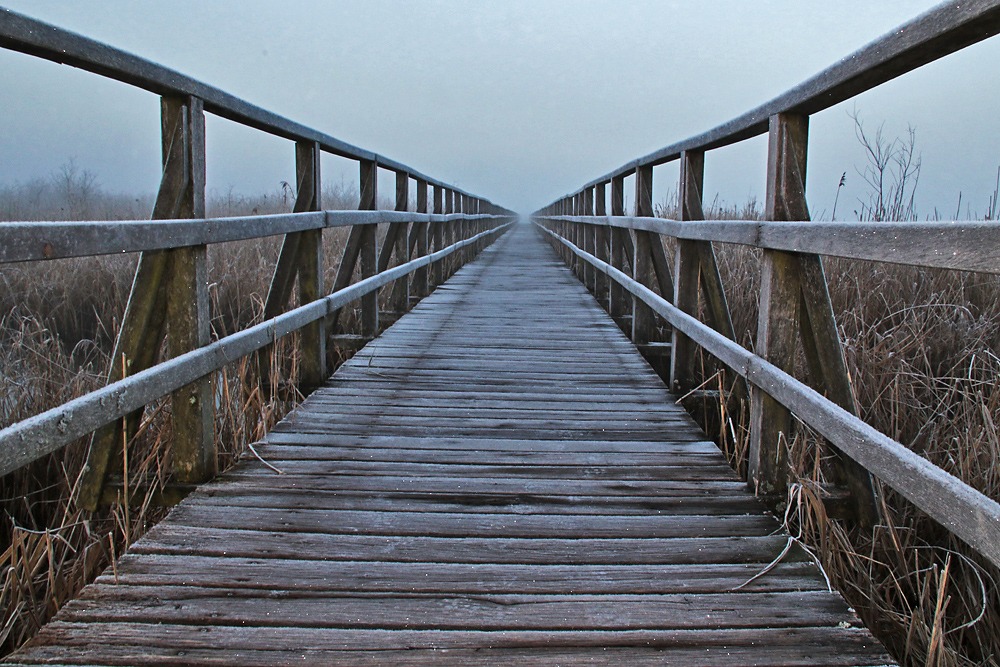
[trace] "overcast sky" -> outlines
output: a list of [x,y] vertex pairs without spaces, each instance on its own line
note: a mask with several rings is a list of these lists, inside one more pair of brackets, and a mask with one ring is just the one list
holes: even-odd
[[[496,3],[467,0],[284,0],[171,0],[0,0],[3,6],[127,50],[218,87],[258,105],[520,211],[530,211],[636,157],[714,127],[770,99],[937,3],[926,0],[700,0],[505,0]],[[856,107],[872,129],[884,122],[886,136],[895,137],[914,125],[923,168],[918,194],[919,213],[953,216],[960,190],[974,215],[984,212],[1000,166],[1000,39],[995,37],[812,118],[808,191],[813,217],[828,217],[842,172],[848,172],[836,217],[849,220],[863,190],[856,170],[865,164],[848,113]],[[155,192],[159,170],[158,100],[151,94],[71,68],[0,49],[0,184],[48,176],[70,157],[96,174],[106,190]],[[293,174],[292,144],[215,118],[208,123],[210,190],[270,193]],[[766,141],[762,138],[707,155],[706,192],[732,202],[763,195]],[[676,166],[657,167],[654,200],[661,201],[675,186]],[[324,162],[324,179],[355,179],[356,167],[335,158]]]

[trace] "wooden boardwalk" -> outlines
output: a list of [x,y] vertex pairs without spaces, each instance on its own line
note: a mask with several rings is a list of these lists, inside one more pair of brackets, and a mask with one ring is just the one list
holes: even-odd
[[800,550],[794,549],[770,572],[750,582],[785,548],[787,539],[628,341],[532,229],[520,226],[465,268],[346,364],[268,437],[257,451],[284,474],[249,459],[192,495],[51,622],[30,647],[10,658],[18,664],[131,665],[879,665],[890,660]]

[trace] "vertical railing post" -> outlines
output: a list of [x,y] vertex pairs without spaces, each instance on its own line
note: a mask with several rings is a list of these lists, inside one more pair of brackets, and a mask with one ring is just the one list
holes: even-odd
[[[595,257],[606,262],[610,262],[610,228],[603,224],[598,224],[595,228]],[[595,296],[605,309],[611,309],[608,300],[608,277],[603,271],[595,271]],[[606,183],[601,182],[595,186],[595,215],[601,217],[607,215],[606,198]]]
[[[584,245],[583,237],[583,231],[584,225],[579,222],[573,222],[573,244],[582,249]],[[579,192],[574,197],[574,216],[584,216],[584,199],[583,192]],[[578,279],[585,284],[585,273],[586,263],[574,254],[574,260]]]
[[[570,241],[573,245],[577,245],[579,241],[577,234],[579,227],[576,222],[568,222],[566,225],[566,232]],[[580,194],[574,194],[569,201],[569,214],[573,216],[580,215]],[[573,273],[579,280],[580,274],[580,259],[570,251],[569,256],[569,265],[573,269]]]
[[[377,224],[357,224],[352,226],[337,271],[331,292],[342,290],[350,284],[359,262],[362,278],[374,275],[377,261],[376,252],[376,240]],[[375,210],[377,203],[377,165],[376,161],[361,159],[359,163],[359,175],[360,195],[359,210]],[[361,323],[362,335],[373,337],[377,332],[378,326],[377,300],[376,295],[372,294],[361,298]],[[342,309],[337,309],[327,318],[327,329],[331,332],[336,331]]]
[[[797,262],[794,254],[764,249],[761,261],[761,283],[756,353],[785,372],[793,373],[801,294]],[[787,445],[792,433],[792,418],[789,410],[760,389],[753,387],[752,394],[748,481],[758,494],[769,496],[784,496],[787,484]],[[789,192],[790,187],[805,174],[808,116],[778,114],[770,118],[765,217],[769,220],[788,220],[788,203],[799,207],[804,201],[804,193]]]
[[[206,247],[196,246],[176,250],[143,252],[141,256],[112,357],[109,382],[149,368],[155,363],[165,335],[169,335],[169,354],[176,356],[210,342]],[[161,101],[162,176],[152,215],[152,219],[203,218],[205,214],[205,140],[203,102],[199,98],[164,96]],[[172,448],[175,465],[175,478],[181,482],[202,482],[213,476],[217,468],[214,434],[214,408],[210,378],[205,377],[172,393],[175,435]],[[80,482],[78,504],[93,511],[99,505],[112,465],[113,454],[129,441],[138,427],[142,411],[137,411],[120,422],[101,428],[94,434],[88,460]]]
[[[818,255],[764,250],[761,262],[761,285],[758,327],[757,353],[787,373],[794,373],[796,337],[801,337],[811,384],[844,409],[857,414],[821,259]],[[769,221],[808,221],[809,215],[805,194],[809,116],[784,113],[770,117],[767,190],[765,215]],[[763,391],[755,388],[752,395],[749,458],[749,481],[760,494],[784,497],[787,485],[787,444],[792,434],[792,419],[789,411]],[[851,494],[857,517],[863,525],[871,525],[879,519],[869,474],[861,466],[836,450],[832,467],[836,482],[847,487]]]
[[[323,275],[324,271],[322,229],[303,231],[298,244],[298,276],[300,304],[310,303],[324,296]],[[315,142],[297,142],[296,147],[297,195],[294,212],[321,211],[320,146]],[[300,334],[301,356],[301,387],[304,393],[308,393],[322,385],[326,379],[326,330],[324,318],[303,327]]]
[[[575,271],[575,257],[569,249],[564,247],[563,252],[565,260],[571,271]],[[568,221],[563,221],[562,226],[561,235],[572,241],[573,224]],[[571,196],[564,199],[564,215],[569,216],[574,215],[574,200]]]
[[[453,190],[447,189],[445,193],[445,215],[452,215],[456,212],[455,203],[456,205],[457,193]],[[445,247],[453,245],[455,241],[456,231],[456,223],[453,219],[445,223]],[[444,260],[444,280],[450,278],[455,269],[455,257],[453,253]]]
[[[634,243],[633,276],[635,280],[649,287],[653,286],[652,242],[660,243],[658,236],[654,239],[652,233],[637,231]],[[649,217],[653,216],[652,197],[652,166],[639,166],[635,173],[635,200],[637,217]],[[638,297],[633,297],[632,341],[637,344],[652,340],[654,325],[653,311]]]
[[[699,283],[700,265],[696,241],[678,238],[675,258],[674,305],[687,314],[697,317],[699,305]],[[704,174],[704,151],[684,151],[680,157],[679,212],[681,221],[703,220],[702,203],[702,189]],[[682,395],[687,393],[697,385],[695,367],[697,346],[691,339],[675,328],[672,337],[670,386],[673,391]]]
[[[594,234],[595,226],[591,224],[583,224],[581,227],[583,235],[583,242],[582,249],[592,255],[595,253],[595,238]],[[583,198],[583,216],[594,216],[594,188],[591,187],[584,190],[582,194]],[[585,284],[592,293],[596,292],[594,281],[595,281],[596,272],[593,266],[589,262],[584,262],[584,274]]]
[[[434,222],[431,226],[432,251],[438,251],[443,248],[444,240],[444,223],[440,222]],[[444,188],[439,185],[434,185],[433,196],[433,213],[441,216],[444,212]],[[443,282],[443,276],[444,268],[442,259],[432,263],[430,274],[432,283],[435,287],[439,285]]]
[[[457,241],[465,240],[469,236],[470,226],[469,221],[463,218],[458,221],[458,230]],[[470,249],[465,246],[457,255],[457,263],[456,270],[468,262]],[[467,216],[469,208],[469,195],[461,194],[459,199],[460,203],[457,212]]]
[[[394,222],[389,224],[378,259],[377,271],[382,272],[389,268],[391,257],[395,253],[398,264],[408,261],[407,231],[409,226],[408,222]],[[389,305],[394,317],[398,317],[406,312],[409,298],[408,276],[404,276],[394,282],[390,290]],[[402,171],[396,171],[396,188],[395,211],[407,211],[409,204],[409,174]]]
[[[627,291],[616,281],[612,281],[610,288],[610,313],[613,319],[623,331],[631,333],[631,324],[629,317],[631,306],[631,298]],[[630,238],[627,230],[617,227],[611,227],[611,264],[620,271],[626,272],[627,253]],[[624,175],[611,177],[611,215],[621,217],[625,215],[624,204]]]
[[[561,237],[569,239],[568,234],[569,229],[567,221],[561,220],[556,223],[556,231]],[[569,214],[568,205],[569,207],[569,200],[563,197],[557,204],[557,215],[564,216]],[[570,255],[568,249],[564,246],[560,244],[558,248],[558,252],[565,264],[570,265]]]
[[[278,316],[286,309],[297,275],[300,283],[300,303],[307,303],[323,295],[322,272],[322,230],[309,230],[285,235],[265,301],[263,316],[265,320]],[[297,142],[295,148],[296,170],[296,199],[292,210],[296,212],[321,211],[320,194],[320,148],[316,142]],[[325,321],[308,326],[301,337],[302,353],[301,388],[307,393],[321,385],[325,378]],[[268,346],[258,354],[258,366],[262,389],[269,392],[273,383],[271,363],[272,348]]]
[[[167,339],[171,357],[175,357],[209,344],[211,340],[209,317],[207,246],[196,246],[171,251],[171,273],[166,302]],[[213,477],[217,471],[214,425],[214,402],[211,379],[208,375],[172,393],[173,425],[172,453],[175,479],[181,483],[201,483]],[[205,218],[205,124],[202,100],[191,97],[184,99],[164,98],[164,126],[185,126],[185,147],[183,199],[179,217]]]
[[[677,239],[677,251],[675,257],[675,305],[685,313],[697,316],[699,305],[699,293],[704,296],[708,323],[716,330],[734,341],[735,334],[712,242]],[[679,216],[682,221],[704,220],[703,206],[704,151],[684,151],[680,157]],[[688,337],[674,329],[672,350],[671,387],[676,393],[685,394],[699,384],[695,366],[697,347]],[[746,382],[739,377],[731,387],[731,393],[737,404],[747,398]]]
[[[428,253],[428,233],[431,226],[426,222],[418,222],[411,226],[409,246],[412,250],[411,255],[415,257],[425,257]],[[428,270],[426,266],[414,271],[413,275],[411,300],[422,298],[428,294]],[[428,208],[428,182],[417,178],[417,213],[425,214],[430,212]]]
[[[377,224],[368,224],[355,227],[361,227],[359,250],[360,276],[362,280],[377,274]],[[377,163],[372,160],[360,160],[360,187],[361,197],[359,210],[377,210]],[[375,337],[378,332],[378,315],[377,292],[371,292],[361,298],[361,334],[366,337]]]

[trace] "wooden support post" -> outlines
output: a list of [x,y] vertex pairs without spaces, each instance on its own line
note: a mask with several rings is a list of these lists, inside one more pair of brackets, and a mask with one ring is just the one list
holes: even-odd
[[[208,287],[207,246],[196,246],[171,251],[172,260],[170,284],[166,302],[167,320],[167,340],[171,358],[210,344],[211,340]],[[206,376],[172,393],[173,425],[172,453],[175,480],[180,483],[202,483],[214,477],[217,472],[214,420],[214,401],[211,376]],[[185,99],[164,99],[163,114],[165,125],[175,127],[184,125],[185,176],[184,199],[180,217],[205,218],[205,124],[202,100],[190,97]]]
[[[793,373],[797,327],[801,297],[797,257],[789,253],[764,249],[761,264],[761,284],[758,326],[757,353],[785,372]],[[787,442],[792,436],[792,419],[788,410],[756,386],[752,391],[751,424],[748,481],[758,494],[785,497],[787,483]],[[801,170],[804,174],[808,117],[782,114],[771,117],[770,123],[767,176],[766,213],[767,220],[788,220],[788,204],[799,208],[804,202],[804,192],[795,193],[788,189],[793,180],[788,172]]]
[[[376,263],[375,255],[376,229],[377,225],[373,224],[352,225],[331,291],[339,291],[350,285],[360,259],[362,278],[373,274]],[[369,160],[359,160],[360,180],[360,197],[359,210],[374,210],[377,205],[377,163]],[[377,306],[373,294],[361,298],[361,321],[362,335],[371,335],[367,331],[377,332]],[[327,319],[327,329],[332,333],[337,333],[339,317],[342,309],[336,309]],[[366,268],[365,261],[371,265]],[[374,316],[374,327],[371,323]]]
[[[422,257],[428,255],[428,238],[429,224],[425,222],[418,222],[411,226],[409,245],[411,257]],[[411,302],[414,298],[419,299],[428,294],[428,272],[427,267],[421,267],[414,272],[411,287]],[[428,182],[418,178],[417,183],[417,213],[430,213],[428,206]]]
[[[298,268],[299,304],[305,304],[319,299],[325,294],[323,276],[324,272],[322,228],[301,232],[301,239],[298,244]],[[300,389],[307,394],[321,386],[327,377],[326,356],[326,333],[325,320],[321,319],[304,327],[300,333],[301,358],[300,369]],[[321,211],[320,146],[314,142],[299,142],[296,146],[296,156],[298,189],[295,211]]]
[[[432,251],[436,252],[442,249],[444,241],[443,230],[443,223],[439,222],[433,222],[431,229]],[[444,190],[440,185],[435,185],[433,193],[433,214],[440,215],[444,213]],[[431,281],[435,287],[443,282],[444,267],[442,259],[434,262],[430,266],[430,273]]]
[[[685,239],[677,239],[677,251],[674,262],[674,305],[689,315],[698,316],[698,300],[700,263],[697,242]],[[705,174],[705,153],[701,151],[686,151],[681,154],[681,172],[679,197],[681,208],[680,220],[704,220],[705,216],[701,209],[702,190]],[[670,364],[670,388],[682,396],[699,384],[695,368],[697,347],[693,341],[678,330],[674,328]]]
[[[148,368],[155,363],[169,319],[169,352],[172,357],[210,343],[206,247],[196,246],[173,250],[142,253],[112,358],[109,382]],[[152,219],[203,218],[205,213],[205,142],[203,101],[194,97],[163,97],[161,101],[162,179],[152,215]],[[211,377],[205,377],[172,393],[174,428],[172,447],[177,481],[200,483],[214,476],[217,471]],[[138,425],[142,412],[136,412],[120,423],[110,424],[95,432],[80,486],[78,504],[85,509],[96,509],[114,459],[117,464],[122,444],[130,439]]]
[[[463,239],[464,225],[461,219],[456,219],[452,224],[453,235],[450,243],[456,243]],[[457,251],[451,255],[452,261],[452,265],[451,276],[460,269],[464,262],[464,251]],[[463,214],[464,195],[458,192],[454,192],[454,206],[453,210],[455,214]]]
[[[677,239],[677,249],[675,257],[674,305],[687,314],[697,317],[699,304],[699,282],[700,260],[696,241]],[[684,151],[680,159],[680,178],[679,195],[681,220],[703,220],[702,205],[702,190],[704,167],[704,152]],[[695,368],[697,346],[692,340],[675,328],[672,335],[670,387],[673,391],[683,396],[698,384]]]
[[[634,243],[633,276],[636,281],[649,287],[653,287],[653,243],[659,244],[662,252],[660,236],[637,229]],[[637,297],[633,297],[632,341],[637,344],[652,341],[654,330],[654,318],[653,311]],[[635,173],[635,197],[637,218],[652,216],[652,166],[639,166]]]
[[[445,223],[444,238],[444,243],[445,247],[453,245],[455,241],[455,222],[452,220]],[[447,189],[445,196],[445,214],[450,215],[455,214],[455,208],[456,194],[453,190]],[[455,269],[454,265],[455,261],[454,255],[451,255],[444,260],[444,280],[450,278]]]
[[[561,248],[565,263],[569,266],[571,272],[575,272],[575,258],[570,250],[565,247]],[[562,221],[560,234],[568,240],[572,240],[572,223],[568,221]],[[572,198],[568,197],[563,201],[564,209],[564,215],[571,216],[574,214],[574,202]]]
[[[576,246],[585,250],[585,240],[584,242],[585,224],[577,222],[573,224],[573,241]],[[587,263],[580,258],[574,255],[577,277],[586,286],[586,275]],[[575,197],[575,211],[574,215],[581,216],[586,215],[584,208],[584,192],[579,192]]]
[[[610,287],[610,313],[612,317],[622,330],[631,334],[631,323],[626,323],[626,318],[630,315],[632,299],[628,292],[617,282],[612,281]],[[612,266],[624,272],[629,273],[626,269],[630,237],[628,231],[614,226],[611,230],[611,249],[610,253]],[[624,176],[617,176],[612,178],[611,185],[611,216],[624,216]]]
[[[818,256],[765,250],[762,259],[760,310],[758,326],[758,353],[786,372],[793,373],[796,333],[800,325],[811,385],[844,408],[856,413],[855,407],[821,261]],[[770,120],[766,217],[770,220],[810,220],[805,194],[808,131],[808,116],[793,114],[776,114]],[[750,480],[760,493],[784,495],[787,477],[784,446],[778,438],[791,438],[791,418],[787,410],[764,392],[754,389],[751,415]],[[833,471],[836,480],[851,492],[858,519],[869,526],[879,518],[870,477],[864,469],[838,451],[834,460]]]
[[[708,325],[734,341],[735,333],[712,242],[678,239],[675,267],[675,305],[688,314],[696,315],[698,311],[699,284],[705,300]],[[680,162],[680,217],[682,221],[704,219],[703,207],[704,151],[687,151],[682,154]],[[675,330],[672,348],[671,386],[675,392],[686,393],[700,382],[695,372],[695,345],[685,336]],[[745,380],[737,378],[729,391],[737,401],[746,400],[749,394]]]
[[[408,223],[402,222],[394,222],[389,224],[377,261],[377,272],[382,272],[389,268],[394,252],[398,263],[403,263],[409,260],[407,253],[408,249],[407,239]],[[406,311],[409,298],[408,278],[404,276],[391,285],[389,299],[390,309],[399,316]],[[409,203],[409,194],[408,190],[409,176],[406,172],[396,172],[396,190],[395,211],[407,211]]]
[[[285,235],[264,307],[264,318],[269,319],[279,315],[286,309],[297,275],[299,279],[300,304],[315,300],[323,296],[322,271],[322,230],[309,230]],[[316,142],[297,142],[295,147],[297,192],[293,212],[321,211],[320,192],[320,148]],[[325,322],[317,322],[305,328],[300,338],[302,347],[301,388],[307,394],[322,384],[326,379],[325,343],[326,345]],[[266,390],[271,386],[271,347],[266,347],[258,356],[262,387]]]
[[[595,254],[595,227],[592,225],[582,224],[583,242],[582,249],[591,254]],[[586,188],[582,194],[583,202],[583,216],[594,216],[594,188]],[[587,287],[592,293],[596,292],[595,283],[596,269],[590,264],[584,261],[584,282]]]
[[[377,259],[376,244],[377,224],[354,226],[362,228],[359,250],[360,279],[366,279],[377,273]],[[359,210],[377,210],[377,165],[375,161],[361,160],[360,165],[360,181],[361,199]],[[377,292],[371,292],[361,298],[361,336],[372,337],[377,335],[379,326],[378,315]]]
[[[610,232],[608,226],[598,225],[595,228],[595,256],[602,261],[610,262]],[[608,300],[609,279],[606,274],[601,271],[595,271],[595,297],[607,311],[610,307]],[[595,216],[607,216],[606,199],[606,183],[600,183],[595,186]]]

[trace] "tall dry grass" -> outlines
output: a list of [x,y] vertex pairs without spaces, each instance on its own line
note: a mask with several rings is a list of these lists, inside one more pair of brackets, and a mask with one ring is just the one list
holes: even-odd
[[[137,493],[132,501],[92,513],[77,509],[74,500],[89,444],[86,438],[0,480],[0,657],[28,641],[38,628],[166,512],[151,502],[169,479],[171,423],[169,401],[162,400],[146,408],[137,436],[128,444],[125,469]],[[106,256],[0,266],[0,349],[0,427],[22,420],[104,385],[114,341],[127,300],[137,257]],[[271,387],[260,386],[256,357],[242,358],[216,374],[216,441],[223,469],[248,454],[246,445],[257,440],[301,398],[296,391],[298,364],[294,335],[281,340],[273,349]],[[50,179],[0,188],[0,225],[6,220],[141,219],[149,216],[153,197],[134,198],[106,193],[91,175],[71,161]],[[209,265],[212,333],[217,339],[258,322],[281,240],[277,237],[210,246]],[[210,196],[207,209],[212,217],[289,212],[295,195],[284,187],[269,195],[248,196],[231,193]],[[324,232],[327,283],[331,285],[349,230],[339,229]],[[354,186],[341,184],[324,189],[324,208],[357,208],[358,194]],[[334,363],[348,353],[332,350]]]

